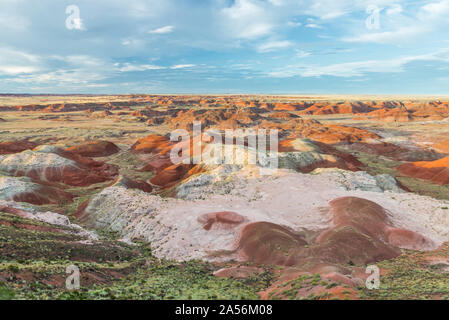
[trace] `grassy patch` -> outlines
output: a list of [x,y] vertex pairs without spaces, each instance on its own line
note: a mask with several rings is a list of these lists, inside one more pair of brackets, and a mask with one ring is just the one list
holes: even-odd
[[421,263],[415,258],[420,253],[408,253],[396,259],[376,264],[381,268],[388,270],[387,275],[380,277],[380,288],[376,290],[369,290],[367,289],[361,290],[361,298],[370,299],[447,299],[449,296],[449,272],[428,264]]
[[[258,299],[257,292],[269,285],[272,275],[268,269],[260,275],[242,280],[216,278],[212,273],[220,266],[198,261],[179,263],[154,258],[148,244],[142,243],[136,246],[130,246],[117,241],[104,239],[91,244],[80,242],[80,237],[62,232],[55,227],[55,231],[34,230],[33,227],[49,227],[50,225],[0,212],[0,220],[8,223],[0,226],[0,299],[207,299]],[[65,289],[66,267],[73,264],[79,267],[81,278],[81,289],[73,291]]]

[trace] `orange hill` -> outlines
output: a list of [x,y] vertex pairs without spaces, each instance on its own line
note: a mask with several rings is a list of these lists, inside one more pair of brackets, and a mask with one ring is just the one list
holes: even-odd
[[422,161],[404,164],[397,168],[401,173],[407,176],[428,180],[440,185],[449,184],[449,157],[445,157],[445,158],[434,161]]

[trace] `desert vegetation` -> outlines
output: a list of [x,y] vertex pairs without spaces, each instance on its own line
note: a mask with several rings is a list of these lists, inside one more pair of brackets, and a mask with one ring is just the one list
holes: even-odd
[[[31,96],[9,95],[0,97],[0,298],[7,299],[449,299],[449,152],[447,138],[449,131],[449,100],[416,98],[319,96],[313,97],[232,95],[227,96],[161,95],[85,96]],[[233,141],[212,141],[204,131],[194,136],[193,122],[200,122],[204,130],[212,129],[223,134],[227,129],[242,129],[244,142],[260,130],[278,130],[277,157],[279,166],[269,174],[262,174],[260,163],[249,163],[249,156],[260,151]],[[198,149],[200,157],[230,145],[247,160],[237,163],[189,161],[173,164],[170,154],[179,145],[170,139],[170,133],[180,128],[191,135],[183,144]],[[80,269],[80,289],[66,289],[66,268],[71,264]],[[380,287],[372,290],[366,287],[366,268],[373,265],[380,269]],[[192,161],[199,154],[190,153],[186,156]]]

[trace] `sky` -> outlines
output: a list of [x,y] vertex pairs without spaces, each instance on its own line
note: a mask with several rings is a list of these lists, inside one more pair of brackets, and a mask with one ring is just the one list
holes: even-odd
[[45,93],[60,94],[81,93],[104,94],[148,93],[237,94],[374,94],[449,95],[449,0],[178,0],[0,0],[0,93]]

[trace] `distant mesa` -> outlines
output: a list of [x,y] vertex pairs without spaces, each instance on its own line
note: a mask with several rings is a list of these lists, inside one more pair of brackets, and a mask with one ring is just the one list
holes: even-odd
[[295,114],[288,112],[281,111],[279,112],[273,112],[267,115],[267,118],[275,118],[287,120],[295,118],[299,118],[299,116]]
[[366,103],[358,102],[354,103],[348,102],[342,102],[337,104],[321,103],[316,103],[305,109],[299,112],[300,115],[322,115],[343,114],[367,113],[377,109],[376,108]]
[[444,102],[434,101],[436,102],[418,103],[410,102],[403,103],[399,106],[395,106],[394,108],[383,108],[367,113],[356,115],[354,119],[359,120],[377,120],[389,122],[398,122],[421,121],[439,121],[443,120],[449,116],[449,102]]

